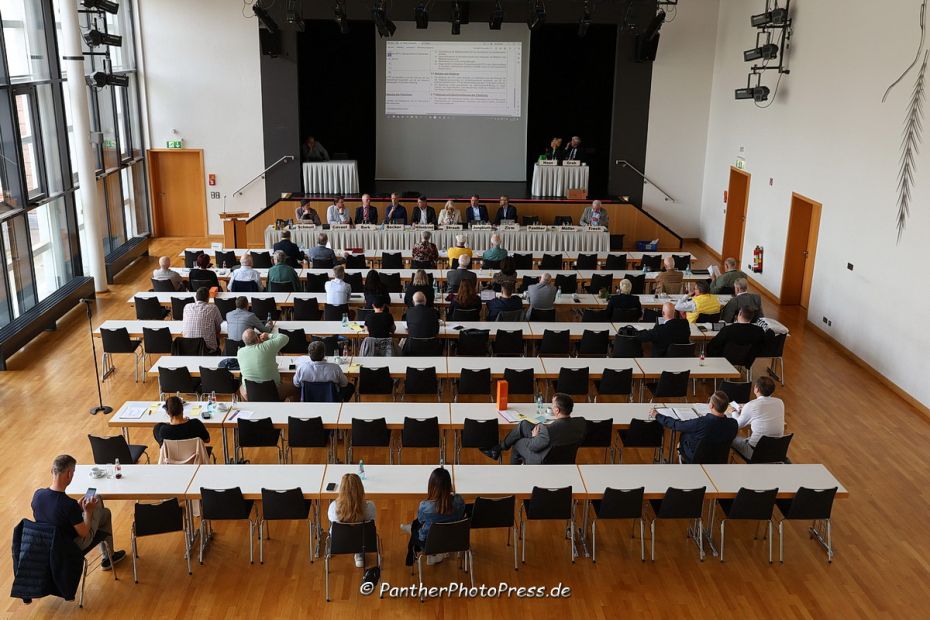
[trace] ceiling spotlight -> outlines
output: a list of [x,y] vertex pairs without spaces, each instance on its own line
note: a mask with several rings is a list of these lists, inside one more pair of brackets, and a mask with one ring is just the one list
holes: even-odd
[[451,35],[461,35],[462,13],[461,6],[457,0],[453,5],[451,23]]
[[546,20],[546,9],[544,0],[530,0],[530,11],[527,22],[528,26],[532,32],[544,24]]
[[502,0],[497,0],[495,6],[490,13],[489,22],[489,28],[492,30],[501,30],[504,17],[503,4]]
[[334,10],[334,19],[339,27],[340,33],[344,35],[349,33],[349,25],[347,16],[347,12],[345,4],[345,0],[337,0]]
[[385,6],[387,0],[377,0],[373,3],[371,13],[380,37],[389,37],[393,35],[396,30],[395,24],[388,18]]
[[770,90],[767,86],[756,86],[752,87],[740,88],[735,90],[735,100],[747,100],[751,99],[757,102],[767,101]]
[[585,37],[592,22],[593,7],[590,0],[585,0],[583,10],[583,14],[579,22],[578,31],[578,37],[581,38]]
[[82,0],[83,6],[88,9],[94,9],[117,15],[119,8],[119,4],[111,0]]
[[763,59],[768,60],[776,58],[778,51],[778,46],[772,42],[759,47],[744,51],[744,61],[748,62]]
[[95,29],[84,34],[83,37],[88,46],[93,47],[103,45],[115,47],[122,47],[122,36],[118,35],[101,32]]
[[287,23],[295,26],[295,29],[299,32],[305,32],[305,24],[302,13],[302,0],[287,0],[285,8],[285,14]]
[[751,16],[751,25],[754,27],[766,27],[772,25],[783,25],[786,23],[788,16],[788,12],[786,8],[776,8],[772,10],[761,14]]
[[266,10],[255,4],[252,8],[254,13],[261,23],[267,30],[273,34],[279,32],[279,27]]
[[415,20],[417,29],[427,29],[429,22],[429,2],[424,1],[417,5],[415,9]]
[[122,74],[113,74],[102,72],[97,72],[88,78],[89,83],[98,88],[102,88],[106,86],[114,86],[127,87],[129,84],[129,76]]

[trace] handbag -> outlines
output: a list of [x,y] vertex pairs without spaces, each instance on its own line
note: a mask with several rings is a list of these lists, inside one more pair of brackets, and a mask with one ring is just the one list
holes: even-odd
[[634,326],[630,325],[626,325],[621,327],[617,330],[619,335],[624,336],[628,336],[633,337],[638,334],[638,330]]
[[[381,570],[380,566],[376,565],[365,569],[361,581],[362,586],[367,583],[372,584],[370,589],[364,589],[363,591],[368,590],[369,592],[373,592],[379,581],[381,576]],[[362,528],[362,557],[365,557],[366,550],[364,542],[365,538],[364,528]]]
[[233,371],[239,370],[239,363],[237,358],[225,358],[219,362],[218,367]]

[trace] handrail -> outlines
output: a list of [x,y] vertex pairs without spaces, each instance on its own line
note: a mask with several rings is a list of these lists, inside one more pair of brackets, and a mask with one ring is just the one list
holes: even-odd
[[638,169],[626,160],[616,160],[614,165],[620,165],[631,168],[635,172],[647,183],[652,185],[665,196],[665,201],[677,202],[678,201],[645,175],[645,173]]
[[244,189],[260,178],[264,178],[267,173],[281,163],[287,161],[295,160],[295,157],[291,155],[285,155],[259,173],[237,190],[233,192],[233,196],[242,195]]

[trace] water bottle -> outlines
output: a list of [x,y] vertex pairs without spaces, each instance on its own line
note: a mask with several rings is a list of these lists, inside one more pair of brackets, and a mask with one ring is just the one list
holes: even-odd
[[536,403],[537,413],[538,415],[542,415],[543,407],[543,397],[541,393],[537,393],[536,398]]
[[212,390],[209,396],[207,411],[212,413],[215,409],[216,405],[216,392]]
[[687,265],[686,264],[685,272],[686,276],[689,276],[689,278],[692,274],[690,263],[690,259]]
[[560,299],[562,294],[562,290],[561,287],[558,287],[557,289],[556,300],[558,300]]
[[341,324],[343,328],[349,327],[348,326],[348,316],[347,312],[342,314]]
[[705,359],[705,355],[703,351],[702,351],[699,358],[699,366],[704,366]]
[[644,260],[642,263],[642,271],[643,273],[647,273],[649,271],[648,266]]
[[122,473],[121,466],[120,462],[118,458],[116,458],[114,464],[114,476],[117,480],[122,478]]
[[364,463],[363,459],[360,459],[358,467],[358,473],[359,477],[361,480],[365,480],[366,478]]

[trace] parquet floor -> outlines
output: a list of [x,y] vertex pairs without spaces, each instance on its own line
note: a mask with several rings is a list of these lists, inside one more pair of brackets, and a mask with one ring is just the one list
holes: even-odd
[[[753,526],[736,524],[729,529],[726,564],[710,557],[702,564],[679,523],[659,525],[656,563],[639,562],[639,541],[630,539],[629,524],[601,524],[598,565],[583,558],[571,565],[560,525],[542,523],[529,527],[527,563],[514,573],[503,532],[474,534],[477,583],[572,587],[571,598],[559,600],[484,599],[402,600],[361,596],[358,591],[360,573],[347,558],[334,561],[331,604],[323,601],[323,562],[308,563],[305,530],[298,525],[273,527],[264,565],[248,565],[244,526],[220,525],[203,567],[195,564],[193,577],[185,575],[182,540],[171,535],[140,542],[141,583],[133,585],[129,560],[120,565],[119,583],[106,574],[94,573],[88,582],[86,613],[99,617],[293,618],[298,617],[542,617],[615,618],[628,615],[647,617],[790,617],[794,618],[925,617],[930,594],[930,541],[926,533],[930,510],[930,473],[922,450],[930,443],[929,421],[805,325],[803,310],[767,306],[765,311],[793,329],[786,352],[787,386],[776,393],[786,401],[789,429],[796,434],[791,450],[794,462],[823,462],[847,486],[851,498],[838,502],[834,510],[835,561],[830,565],[799,524],[786,524],[786,564],[768,565],[763,541],[752,541]],[[48,466],[55,455],[67,451],[83,463],[92,460],[86,434],[107,434],[106,417],[87,415],[96,398],[86,315],[79,308],[10,361],[9,371],[0,373],[0,521],[8,534],[21,517],[31,516],[29,501],[35,488],[48,484]],[[126,301],[133,291],[149,289],[148,276],[159,253],[175,257],[180,248],[204,244],[202,239],[158,239],[153,244],[153,258],[133,265],[97,303],[94,325],[106,318],[135,318]],[[383,581],[398,585],[413,583],[403,563],[406,539],[397,525],[413,517],[414,502],[379,501],[377,522],[385,548]],[[155,397],[155,384],[134,384],[126,358],[117,360],[119,370],[104,386],[104,402],[116,407],[126,400]],[[50,598],[27,605],[9,598],[0,613],[16,617],[80,614],[76,604]],[[129,549],[130,504],[112,501],[118,547]],[[451,561],[425,570],[429,585],[468,580]],[[9,591],[12,575],[9,553],[0,555],[0,591]],[[154,440],[135,430],[133,441],[146,440],[156,455]],[[481,455],[462,455],[466,462],[481,462]],[[582,455],[587,462],[601,458],[600,452]]]

